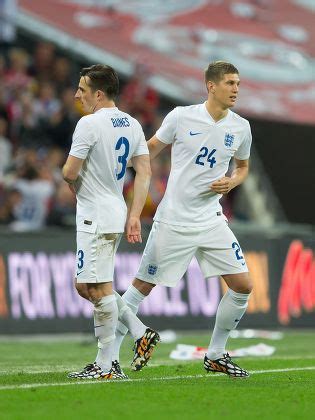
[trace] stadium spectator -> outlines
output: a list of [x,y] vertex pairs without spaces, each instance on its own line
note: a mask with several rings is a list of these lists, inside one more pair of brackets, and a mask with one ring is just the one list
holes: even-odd
[[53,198],[51,210],[48,217],[48,224],[53,225],[67,227],[75,227],[75,207],[76,201],[73,194],[70,190],[68,186],[65,182],[61,182],[57,187],[56,192]]
[[32,80],[28,73],[29,60],[29,56],[27,52],[23,49],[19,48],[13,48],[9,50],[9,66],[4,79],[5,84],[6,88],[10,91],[17,89],[22,89],[24,90],[28,88]]
[[3,91],[4,93],[4,84],[6,69],[6,61],[4,55],[1,55],[0,53],[0,77],[1,95],[0,99],[1,97],[0,105],[2,105],[4,98]]
[[40,117],[41,116],[39,107],[36,104],[33,94],[27,91],[17,90],[8,105],[13,140],[17,147],[21,146],[26,147],[38,147],[47,142],[47,136],[40,123],[41,122]]
[[71,141],[72,135],[75,125],[78,120],[80,115],[78,111],[73,104],[74,92],[72,88],[67,88],[62,92],[60,107],[45,121],[45,125],[44,127],[48,137],[53,146],[57,146],[67,152],[71,145]]
[[57,93],[60,97],[63,93],[65,89],[73,87],[73,83],[71,75],[71,66],[70,62],[67,58],[63,57],[56,57],[54,64],[52,82],[53,80],[56,90]]
[[12,162],[12,146],[10,141],[7,137],[7,133],[8,123],[6,119],[0,115],[0,182],[7,169],[11,166]]
[[56,92],[54,86],[52,82],[43,82],[39,87],[38,97],[35,101],[35,113],[39,116],[41,120],[48,120],[60,110],[60,100],[56,96]]
[[146,138],[151,137],[155,128],[157,115],[157,111],[159,104],[159,96],[153,87],[149,86],[150,73],[150,69],[148,65],[141,63],[137,63],[133,75],[123,88],[120,97],[120,108],[126,112],[131,114],[138,119],[143,128]]
[[4,193],[0,194],[0,225],[5,225],[7,226],[15,221],[15,210],[21,203],[22,197],[21,193],[17,190],[13,189],[7,189]]
[[41,229],[45,224],[48,213],[50,201],[54,191],[54,185],[52,181],[43,178],[36,165],[32,164],[30,159],[29,163],[24,163],[18,170],[16,179],[12,180],[10,183],[10,188],[21,193],[21,200],[14,208],[13,214],[14,216],[14,220],[10,225],[11,228],[16,231],[28,231]]
[[40,42],[36,45],[33,57],[33,61],[29,69],[30,74],[37,79],[41,83],[46,81],[50,83],[53,79],[54,66],[54,62],[56,57],[55,51],[55,47],[52,43],[46,42]]
[[[74,106],[74,91],[71,87],[71,81],[69,77],[70,64],[68,59],[56,56],[52,45],[48,43],[39,43],[36,48],[35,58],[33,62],[25,49],[15,46],[8,49],[8,61],[0,54],[0,184],[2,188],[0,196],[1,204],[10,202],[12,188],[16,191],[16,183],[22,200],[11,212],[10,221],[16,221],[9,226],[15,229],[27,229],[44,227],[47,213],[51,209],[44,204],[45,211],[38,211],[42,214],[37,225],[33,225],[30,217],[27,223],[24,219],[26,214],[31,214],[30,210],[24,210],[29,206],[30,200],[26,197],[32,194],[30,185],[38,185],[43,196],[45,189],[52,191],[60,186],[62,181],[61,168],[65,158],[65,151],[69,149],[72,130],[80,115],[80,110]],[[22,168],[29,166],[25,174],[21,174]],[[31,176],[31,167],[38,175]],[[48,201],[53,198],[49,192],[47,196]],[[75,210],[75,203],[72,203],[72,214]],[[58,153],[58,164],[54,159]],[[48,71],[47,77],[42,74]],[[50,75],[52,69],[54,78]],[[54,204],[52,200],[52,209]]]

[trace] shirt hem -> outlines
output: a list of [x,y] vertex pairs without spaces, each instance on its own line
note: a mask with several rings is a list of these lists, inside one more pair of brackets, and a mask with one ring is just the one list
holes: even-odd
[[169,225],[176,226],[193,228],[194,227],[207,227],[212,225],[215,220],[219,220],[219,218],[223,216],[225,218],[224,213],[223,215],[222,211],[220,216],[216,215],[216,214],[212,216],[208,223],[196,224],[197,223],[194,224],[182,222],[175,222],[167,220],[161,219],[153,219],[154,222],[157,222]]

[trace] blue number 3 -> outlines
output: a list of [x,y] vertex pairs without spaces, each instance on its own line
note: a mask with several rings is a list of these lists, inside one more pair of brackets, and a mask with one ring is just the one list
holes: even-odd
[[123,145],[124,147],[124,152],[122,155],[118,156],[118,162],[122,165],[121,169],[119,173],[116,173],[116,177],[119,181],[124,175],[126,171],[127,161],[128,156],[130,147],[129,148],[129,143],[128,139],[124,137],[120,137],[116,144],[115,149],[116,150],[120,150]]
[[81,269],[83,267],[84,263],[84,254],[83,250],[79,250],[78,253],[78,269]]

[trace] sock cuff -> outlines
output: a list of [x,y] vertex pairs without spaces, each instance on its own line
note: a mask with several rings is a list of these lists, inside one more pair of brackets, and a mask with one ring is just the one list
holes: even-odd
[[127,306],[125,301],[122,298],[120,294],[115,291],[114,292],[114,296],[115,294],[117,304],[119,311],[123,308]]
[[227,292],[236,303],[247,303],[250,296],[250,293],[248,294],[236,292],[229,288],[228,288]]
[[124,299],[115,291],[114,292],[118,308],[118,313],[119,319],[121,319],[126,310],[131,310]]
[[123,298],[126,298],[126,301],[128,301],[128,295],[130,295],[138,302],[136,303],[141,303],[142,301],[146,296],[140,292],[137,288],[132,285],[129,285],[128,289],[126,291],[123,295]]

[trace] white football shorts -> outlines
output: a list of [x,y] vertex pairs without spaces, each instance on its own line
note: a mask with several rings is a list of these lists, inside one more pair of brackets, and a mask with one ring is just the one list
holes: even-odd
[[139,269],[136,278],[151,283],[172,287],[176,286],[187,270],[191,259],[195,256],[205,278],[220,275],[248,272],[248,270],[241,248],[234,234],[228,226],[224,214],[216,218],[211,226],[203,227],[184,227],[167,224],[160,222],[154,222],[141,260]]
[[79,231],[77,233],[76,275],[76,279],[77,283],[92,283],[113,282],[115,259],[116,252],[122,236],[122,233],[90,233]]

